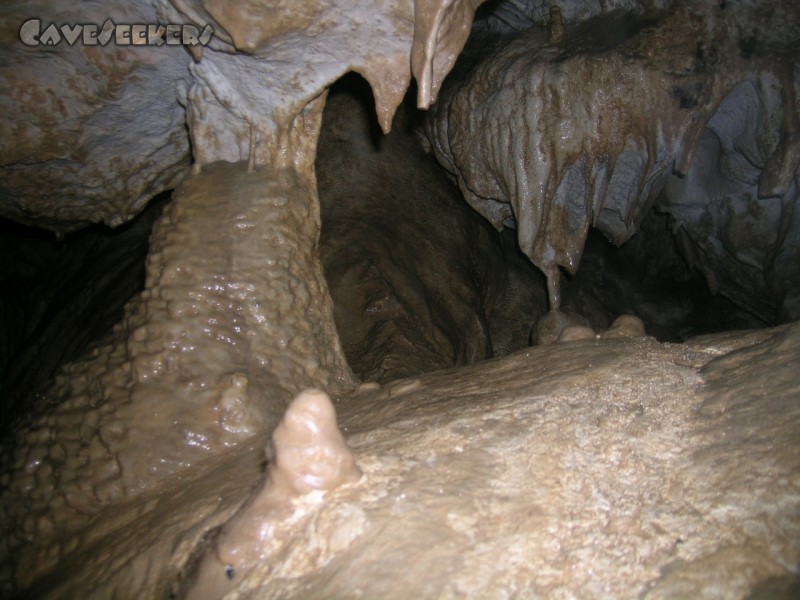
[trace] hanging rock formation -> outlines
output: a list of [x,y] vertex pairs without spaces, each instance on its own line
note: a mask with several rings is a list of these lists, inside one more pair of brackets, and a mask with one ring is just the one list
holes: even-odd
[[[314,161],[328,87],[351,70],[371,83],[379,125],[387,131],[414,75],[420,108],[434,107],[426,127],[432,152],[454,177],[467,201],[496,227],[515,227],[522,251],[548,276],[551,308],[559,307],[561,269],[577,270],[590,225],[622,244],[654,205],[670,214],[684,254],[719,291],[770,322],[797,317],[798,10],[794,3],[642,1],[490,3],[480,15],[463,64],[453,67],[471,31],[477,0],[269,2],[265,0],[157,0],[116,6],[91,2],[57,10],[48,2],[3,5],[0,77],[5,82],[0,130],[9,141],[0,161],[0,215],[64,232],[90,222],[123,223],[157,193],[177,185],[174,199],[152,230],[144,291],[129,303],[124,321],[80,360],[66,366],[47,398],[4,441],[0,474],[0,590],[9,597],[159,597],[205,590],[230,598],[431,597],[796,597],[800,558],[800,455],[797,451],[799,330],[796,323],[762,331],[726,333],[673,346],[642,335],[641,322],[626,317],[597,338],[586,325],[563,330],[561,343],[519,350],[503,358],[393,381],[358,385],[344,357],[319,254],[320,212]],[[144,21],[209,24],[215,34],[206,47],[24,46],[18,28],[37,10],[44,23]],[[477,357],[484,348],[479,343],[462,353]],[[271,435],[275,454],[263,459]],[[440,247],[430,260],[450,255]]]
[[[794,207],[799,193],[795,180],[800,158],[798,127],[796,51],[791,50],[800,21],[800,11],[788,4],[763,9],[751,3],[674,3],[668,9],[633,12],[614,11],[567,27],[566,32],[554,38],[540,27],[480,38],[475,42],[476,65],[455,74],[432,113],[427,130],[438,160],[455,176],[467,201],[499,229],[508,224],[516,228],[521,249],[549,278],[552,309],[559,307],[559,268],[577,271],[589,227],[596,227],[617,245],[627,242],[675,173],[687,181],[672,183],[663,208],[676,216],[676,229],[684,228],[691,260],[706,271],[711,285],[769,321],[793,318],[797,293]],[[707,128],[731,158],[712,165],[720,150],[690,169],[697,151],[703,159],[707,152],[701,140]],[[739,267],[752,272],[741,284],[712,274],[722,264],[725,273]],[[762,231],[738,233],[750,213]],[[764,307],[762,297],[777,297],[780,309]],[[766,30],[762,40],[750,29],[755,22]]]

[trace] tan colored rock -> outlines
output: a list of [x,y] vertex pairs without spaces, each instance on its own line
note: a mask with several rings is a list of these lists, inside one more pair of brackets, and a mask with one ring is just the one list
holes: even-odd
[[633,315],[622,315],[612,322],[611,326],[600,334],[600,338],[607,339],[632,338],[642,337],[646,335],[645,326],[641,319]]
[[562,330],[556,341],[559,342],[567,342],[581,340],[589,340],[596,339],[597,335],[593,329],[587,326],[577,325],[569,325]]
[[[293,4],[254,1],[224,12],[218,2],[159,3],[160,15],[209,16],[220,28],[219,40],[194,59],[185,105],[196,165],[154,231],[145,292],[128,309],[125,322],[83,362],[68,366],[50,407],[19,432],[2,473],[0,571],[4,593],[46,598],[165,597],[177,589],[233,598],[646,597],[741,597],[764,590],[795,589],[800,552],[800,458],[798,453],[800,325],[700,339],[685,345],[666,345],[646,337],[584,341],[525,349],[507,357],[378,386],[356,388],[333,326],[332,308],[318,255],[319,213],[313,164],[326,87],[348,70],[360,71],[373,84],[380,123],[386,128],[414,70],[420,78],[421,104],[431,100],[460,48],[477,3],[311,3],[304,14]],[[656,28],[669,52],[651,58],[647,42],[625,48],[638,65],[619,80],[626,58],[613,54],[599,71],[610,79],[591,80],[598,61],[569,57],[561,64],[579,91],[592,80],[599,97],[610,92],[611,121],[569,146],[537,146],[511,165],[539,169],[532,184],[521,169],[515,198],[485,192],[492,203],[513,202],[523,249],[549,273],[554,309],[558,306],[557,266],[576,267],[589,218],[572,222],[567,213],[547,212],[547,224],[570,225],[565,239],[537,238],[535,213],[551,210],[534,191],[558,192],[551,158],[589,146],[585,167],[608,150],[624,182],[643,184],[593,214],[617,236],[630,234],[637,213],[675,157],[681,171],[691,155],[691,132],[703,130],[703,115],[683,114],[682,104],[702,99],[710,106],[724,94],[688,86],[657,100],[670,156],[657,156],[652,114],[641,114],[641,92],[660,89],[665,69],[689,85],[713,76],[696,71],[694,35],[709,23],[692,19],[685,39]],[[562,92],[548,99],[575,117],[535,131],[571,134],[587,102],[548,69],[533,83]],[[781,159],[765,179],[768,192],[782,187],[795,147],[787,140],[768,140]],[[36,206],[39,219],[87,220],[82,211],[66,215],[50,202]],[[132,195],[120,194],[123,207],[99,205],[98,219],[128,218]],[[276,449],[264,473],[263,449],[273,428]],[[581,169],[565,159],[557,165],[577,184]],[[339,420],[323,392],[294,395],[311,385],[332,396]],[[585,206],[566,186],[560,198]],[[238,567],[246,576],[229,580],[227,566]],[[570,22],[554,43],[570,39]],[[515,150],[498,134],[501,151]]]
[[247,1],[234,5],[196,0],[115,5],[92,3],[55,10],[48,1],[4,6],[0,14],[5,32],[17,32],[32,14],[42,14],[43,27],[81,22],[102,24],[110,17],[117,23],[194,23],[213,27],[214,35],[210,44],[191,53],[179,46],[88,46],[63,42],[50,48],[25,46],[13,35],[0,46],[2,88],[9,90],[0,124],[0,135],[16,142],[0,152],[0,215],[66,232],[89,222],[103,222],[115,226],[132,218],[154,195],[175,186],[190,166],[189,143],[194,164],[203,165],[222,160],[310,168],[315,155],[314,138],[291,126],[294,119],[335,80],[351,70],[364,75],[374,90],[379,121],[388,132],[395,109],[406,93],[413,72],[421,82],[420,104],[428,107],[467,39],[474,10],[483,0],[373,1],[356,5],[345,0],[307,3],[302,11],[292,2]]
[[[678,219],[674,229],[686,242],[685,259],[703,271],[713,291],[719,290],[769,323],[775,322],[775,304],[783,321],[797,318],[798,278],[793,240],[798,238],[797,212],[783,208],[797,205],[799,194],[795,180],[800,158],[800,122],[794,100],[798,86],[796,60],[786,44],[800,24],[800,12],[792,3],[778,4],[769,12],[757,4],[739,3],[725,7],[713,2],[674,2],[664,10],[616,11],[564,27],[564,35],[548,37],[545,27],[532,26],[519,33],[512,24],[506,38],[479,38],[455,77],[449,79],[425,127],[439,162],[455,176],[467,202],[499,229],[513,222],[521,249],[550,280],[551,310],[559,309],[559,268],[574,273],[579,265],[589,227],[595,227],[618,246],[633,236],[646,213],[657,203]],[[754,22],[762,23],[763,38],[747,33]],[[740,282],[730,273],[749,272]],[[704,160],[690,172],[696,155]],[[665,188],[671,193],[659,200]]]
[[[649,338],[565,344],[533,348],[457,371],[424,374],[406,393],[390,398],[388,389],[368,390],[338,399],[339,424],[364,476],[361,482],[326,492],[323,504],[313,494],[294,508],[314,517],[279,521],[281,558],[259,562],[226,598],[384,597],[388,598],[514,595],[636,598],[717,597],[745,598],[752,589],[792,580],[800,555],[799,456],[795,450],[800,390],[793,368],[800,354],[800,329],[795,325],[768,331],[708,337],[688,345],[662,345]],[[144,596],[165,596],[208,531],[230,520],[262,475],[260,444],[248,444],[204,462],[136,503],[120,503],[98,514],[36,588],[40,597],[73,597],[89,589],[104,597],[134,589]]]
[[239,511],[209,540],[195,570],[186,574],[190,587],[184,597],[201,600],[222,596],[239,586],[253,570],[264,564],[276,564],[283,560],[285,547],[292,543],[292,530],[302,522],[312,518],[321,508],[325,493],[344,485],[358,481],[362,475],[337,426],[335,411],[327,394],[318,390],[305,390],[292,401],[272,436],[272,458],[262,483]]
[[[550,344],[560,339],[562,335],[567,329],[579,327],[584,328],[588,328],[587,323],[581,317],[559,310],[551,310],[536,321],[531,331],[530,338],[531,345],[545,345]],[[568,336],[578,332],[574,329]]]
[[24,4],[5,3],[0,10],[0,21],[5,36],[0,44],[0,87],[3,91],[0,136],[7,141],[0,150],[0,216],[64,232],[92,222],[104,222],[115,227],[137,215],[156,194],[174,187],[192,164],[183,103],[192,79],[187,69],[192,57],[182,48],[174,46],[86,46],[80,42],[70,45],[64,40],[52,47],[23,45],[18,36],[22,24],[34,16],[40,18],[42,30],[49,25],[102,24],[111,17],[118,23],[152,23],[158,20],[156,9],[147,3],[82,3],[80,10],[41,0]]
[[[18,557],[20,581],[31,583],[59,557],[16,552],[29,539],[45,539],[52,530],[74,536],[99,509],[138,496],[204,459],[274,429],[293,395],[308,387],[323,387],[337,394],[355,387],[336,335],[330,298],[319,261],[314,259],[320,223],[308,181],[291,170],[247,172],[245,164],[217,163],[185,182],[152,232],[145,291],[129,306],[126,318],[106,344],[99,345],[89,357],[68,367],[51,395],[53,407],[33,419],[28,431],[17,432],[17,448],[3,458],[15,474],[2,498],[27,497],[25,505],[4,500],[1,509],[10,534],[3,539],[3,561]],[[58,538],[45,543],[60,545]]]

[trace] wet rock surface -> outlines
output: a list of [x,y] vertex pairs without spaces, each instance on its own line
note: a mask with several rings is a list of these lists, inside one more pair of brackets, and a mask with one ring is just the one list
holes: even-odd
[[[290,169],[281,173],[247,172],[245,164],[219,163],[184,183],[158,222],[151,237],[144,292],[127,306],[126,317],[107,341],[82,360],[67,366],[49,395],[46,409],[32,415],[30,424],[14,433],[3,449],[3,562],[19,560],[21,576],[30,582],[68,550],[69,539],[103,507],[137,496],[206,457],[275,427],[293,394],[307,387],[322,387],[334,393],[353,388],[352,375],[338,344],[329,296],[316,253],[319,221],[307,182]],[[36,553],[18,554],[19,548],[34,539],[44,542]]]
[[527,346],[529,324],[546,309],[545,289],[538,273],[504,244],[500,235],[464,203],[456,187],[439,168],[434,158],[423,151],[414,128],[420,116],[409,105],[402,106],[390,134],[383,136],[377,126],[369,91],[358,79],[349,78],[336,87],[326,103],[316,163],[322,223],[321,256],[334,303],[337,328],[348,362],[360,379],[383,383],[433,370],[471,363]]
[[[800,328],[795,325],[760,332],[720,334],[682,345],[659,344],[651,338],[579,341],[526,350],[458,370],[443,371],[335,398],[340,425],[364,478],[309,501],[314,516],[291,525],[285,555],[252,568],[230,591],[230,598],[418,597],[507,595],[649,597],[745,597],[772,581],[790,581],[800,555],[800,456],[796,445],[800,386],[793,371],[800,352]],[[148,596],[166,595],[206,533],[230,519],[263,473],[262,441],[217,456],[133,503],[122,503],[98,514],[90,527],[77,531],[59,564],[29,580],[38,595],[67,598],[90,588],[100,598],[134,588]]]
[[[555,38],[543,26],[518,30],[515,19],[500,33],[477,37],[432,111],[426,130],[439,162],[456,177],[466,200],[498,228],[514,226],[522,251],[549,277],[551,309],[559,309],[559,268],[573,273],[578,267],[589,227],[595,227],[618,245],[630,239],[665,187],[669,194],[658,205],[675,216],[685,258],[704,272],[710,286],[767,322],[792,320],[795,302],[796,225],[798,146],[796,122],[797,69],[786,44],[800,24],[800,10],[786,3],[766,12],[757,4],[673,3],[662,10],[609,11],[569,26]],[[761,24],[764,38],[749,34],[752,22]],[[740,281],[727,274],[733,272],[751,274]],[[535,13],[516,10],[523,22]],[[497,9],[503,15],[518,3]]]
[[264,564],[280,565],[293,541],[292,530],[315,517],[315,510],[326,493],[356,482],[363,476],[337,425],[335,410],[328,395],[319,390],[304,390],[291,402],[272,436],[270,462],[261,485],[241,508],[219,531],[215,531],[208,543],[197,549],[202,551],[196,567],[186,573],[184,583],[189,586],[184,593],[179,585],[173,595],[201,600],[211,597],[222,597],[248,579],[251,572]]
[[[97,58],[98,89],[79,78],[64,108],[46,91],[70,78],[63,55],[47,49],[32,82],[19,58],[4,62],[0,75],[15,86],[8,114],[16,118],[29,90],[37,93],[33,127],[22,132],[4,169],[3,214],[60,230],[99,220],[119,224],[140,209],[142,196],[187,175],[152,235],[144,293],[128,305],[123,323],[83,361],[66,366],[45,408],[3,448],[0,475],[0,580],[3,595],[46,598],[167,597],[199,590],[230,598],[447,597],[753,597],[796,592],[800,560],[799,325],[707,336],[674,346],[642,335],[642,321],[598,305],[558,333],[559,343],[520,350],[502,358],[358,387],[342,351],[319,255],[320,217],[314,166],[327,87],[349,70],[361,73],[373,88],[377,120],[385,131],[414,74],[421,108],[442,96],[429,127],[432,149],[455,177],[468,201],[497,227],[515,229],[521,249],[546,275],[551,309],[561,303],[561,269],[577,270],[590,224],[618,243],[631,236],[655,204],[672,216],[682,254],[713,286],[767,323],[792,318],[796,297],[797,57],[793,44],[800,19],[795,3],[616,1],[602,4],[501,1],[478,29],[496,37],[479,51],[497,61],[455,72],[449,91],[441,85],[466,39],[478,1],[346,2],[224,4],[191,0],[130,7],[134,17],[213,22],[216,41],[202,53],[164,54],[163,76],[188,85],[149,95],[124,51],[101,54],[76,48],[78,66]],[[451,320],[453,329],[498,330],[480,309],[484,290],[453,281],[465,298],[414,302],[399,323],[436,306],[451,316],[422,319],[417,333]],[[430,354],[457,363],[486,353],[483,332],[468,343],[441,335]],[[439,253],[471,276],[491,267],[446,247],[438,222],[427,223]],[[136,118],[151,111],[160,131],[134,147],[116,174],[110,166],[123,152],[116,144],[142,132]],[[36,196],[31,183],[53,165],[37,128],[58,133],[52,146],[66,167]],[[109,195],[82,202],[53,202],[53,191],[77,182]],[[502,347],[509,351],[538,315],[509,329]],[[368,286],[348,299],[361,314],[373,292]],[[442,293],[428,272],[429,283],[411,286],[410,293]],[[425,262],[403,256],[398,280]],[[1,15],[15,23],[22,6],[11,4]],[[190,139],[194,170],[188,175],[183,160]],[[497,302],[511,302],[520,290],[511,284]],[[125,121],[117,137],[103,135]],[[575,305],[564,288],[565,311]],[[75,144],[73,125],[86,135]],[[668,185],[675,171],[685,183]]]

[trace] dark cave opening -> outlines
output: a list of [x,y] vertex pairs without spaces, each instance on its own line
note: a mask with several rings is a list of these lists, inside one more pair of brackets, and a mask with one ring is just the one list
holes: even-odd
[[[362,380],[382,382],[507,354],[529,345],[531,328],[547,311],[547,280],[519,250],[513,229],[498,232],[467,206],[452,180],[424,148],[425,142],[418,126],[425,115],[413,107],[413,88],[398,112],[392,131],[383,138],[375,120],[371,90],[360,77],[351,73],[332,87],[324,116],[316,164],[322,217],[321,254],[334,304],[337,327],[350,365]],[[689,266],[677,247],[670,216],[659,211],[657,202],[630,241],[617,248],[595,229],[590,230],[579,271],[572,277],[562,272],[563,310],[599,331],[607,328],[615,318],[626,313],[641,318],[649,335],[666,342],[680,342],[697,335],[729,330],[759,328],[771,325],[719,294],[712,294],[703,276]]]
[[46,393],[62,365],[80,357],[111,332],[113,326],[122,320],[126,303],[143,289],[149,237],[152,227],[172,196],[169,190],[153,198],[139,215],[131,221],[114,229],[98,224],[58,237],[51,231],[0,219],[0,369],[0,405],[3,415],[2,436],[13,428],[17,419],[43,408]]
[[712,294],[702,274],[690,268],[679,252],[672,234],[670,217],[654,209],[645,218],[638,233],[620,247],[615,246],[596,230],[590,230],[580,269],[573,278],[564,277],[565,308],[584,316],[597,330],[609,326],[615,314],[631,314],[643,319],[648,334],[663,342],[682,342],[696,336],[724,331],[762,328],[770,325],[720,294]]

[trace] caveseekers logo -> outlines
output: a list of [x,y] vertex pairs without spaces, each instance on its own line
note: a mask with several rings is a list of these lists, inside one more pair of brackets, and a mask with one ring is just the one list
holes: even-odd
[[211,41],[214,32],[210,24],[202,28],[192,24],[115,24],[110,18],[101,26],[94,24],[59,25],[51,24],[42,30],[41,19],[30,19],[21,26],[19,34],[20,40],[28,46],[56,46],[64,41],[71,46],[78,42],[88,46],[105,45],[112,41],[118,45],[135,45],[160,46],[165,45],[205,46]]

